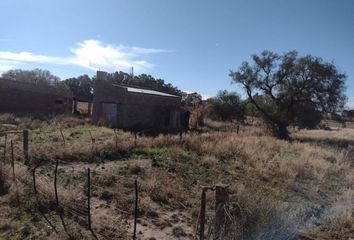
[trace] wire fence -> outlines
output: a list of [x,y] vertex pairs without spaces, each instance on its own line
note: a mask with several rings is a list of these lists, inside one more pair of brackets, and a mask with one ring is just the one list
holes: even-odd
[[[124,231],[121,226],[126,226],[125,219],[130,218],[132,222],[130,233],[133,239],[137,239],[137,224],[139,216],[139,184],[136,178],[104,171],[100,168],[90,165],[86,167],[70,168],[73,164],[71,160],[63,158],[42,158],[33,154],[30,148],[45,143],[47,138],[41,138],[37,131],[22,131],[0,132],[0,166],[8,175],[15,187],[17,204],[20,204],[21,195],[19,189],[30,189],[31,194],[35,195],[39,201],[45,200],[53,203],[55,208],[60,214],[65,230],[63,215],[68,216],[77,223],[91,231],[95,237],[99,236],[104,239],[115,239],[121,237]],[[195,239],[204,239],[204,232],[206,221],[206,206],[205,191],[210,190],[215,191],[215,187],[207,187],[202,187],[201,204],[196,231]],[[100,205],[99,198],[108,199],[119,194],[118,185],[127,185],[128,182],[130,186],[128,195],[126,191],[116,198],[116,211],[120,214],[101,214],[110,211]],[[59,129],[57,133],[52,131],[46,132],[40,131],[39,133],[49,134],[55,148],[65,148],[68,143],[63,132]],[[221,191],[221,195],[216,197],[217,202],[216,213],[220,218],[224,217],[219,205],[224,206],[228,197],[225,191]],[[88,144],[93,154],[97,149],[97,139],[89,132]],[[117,147],[118,143],[117,133],[114,132],[113,144]],[[138,138],[135,133],[133,143],[137,145]],[[42,214],[50,226],[50,221],[47,216]],[[219,189],[226,189],[227,187],[219,185]],[[123,207],[124,204],[130,204],[130,207]],[[32,139],[28,138],[31,133]],[[54,225],[53,229],[57,231]]]
[[[0,132],[0,158],[1,162],[0,165],[4,172],[9,176],[17,194],[17,203],[20,204],[20,194],[18,189],[23,188],[31,189],[32,194],[39,196],[41,200],[45,199],[54,202],[56,207],[75,220],[81,225],[99,235],[103,238],[110,239],[118,238],[122,233],[121,225],[122,220],[117,216],[108,217],[102,218],[94,215],[92,208],[92,190],[95,195],[101,195],[105,192],[115,190],[103,185],[96,181],[104,174],[106,178],[108,174],[88,168],[75,170],[70,173],[76,179],[65,184],[60,175],[67,173],[60,167],[69,165],[71,162],[65,159],[44,159],[30,159],[34,161],[27,162],[31,157],[29,154],[29,146],[31,144],[28,138],[28,131],[16,131]],[[136,239],[136,218],[137,214],[138,198],[131,198],[137,202],[132,201],[135,206],[135,211],[132,213],[121,211],[129,215],[135,220],[132,232],[133,239]],[[62,141],[59,145],[66,146],[65,137],[62,131],[59,131]],[[111,174],[115,179],[123,180],[122,176]],[[134,188],[131,194],[137,196],[137,188]],[[91,138],[91,145],[95,144],[94,139],[90,132]],[[55,136],[53,132],[46,133]]]

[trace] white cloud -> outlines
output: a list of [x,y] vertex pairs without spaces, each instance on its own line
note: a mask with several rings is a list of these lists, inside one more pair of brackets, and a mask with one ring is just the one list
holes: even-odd
[[19,67],[19,66],[18,62],[14,61],[2,60],[0,58],[0,74],[11,69],[13,69]]
[[49,56],[43,55],[39,55],[29,52],[20,52],[0,51],[0,71],[4,71],[18,66],[24,63],[38,63],[45,64],[68,65],[75,65],[95,71],[99,69],[109,71],[115,71],[120,70],[127,71],[132,65],[137,72],[152,68],[156,65],[141,59],[142,55],[169,52],[169,50],[159,49],[132,47],[121,45],[117,45],[105,44],[97,40],[86,40],[76,44],[76,46],[70,49],[72,56],[62,57]]
[[[197,92],[198,93],[202,96],[202,100],[206,100],[210,98],[211,98],[211,96],[207,94]],[[184,92],[188,94],[191,94],[196,92],[196,91],[186,90],[181,90]]]
[[346,105],[346,107],[350,109],[354,109],[354,97],[348,97],[348,101]]

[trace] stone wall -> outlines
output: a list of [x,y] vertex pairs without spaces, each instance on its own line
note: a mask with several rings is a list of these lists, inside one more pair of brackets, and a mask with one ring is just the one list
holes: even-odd
[[0,79],[0,112],[17,113],[49,114],[58,114],[71,113],[72,105],[72,97],[71,93],[64,90],[62,90],[49,86],[44,86],[21,82],[5,79]]

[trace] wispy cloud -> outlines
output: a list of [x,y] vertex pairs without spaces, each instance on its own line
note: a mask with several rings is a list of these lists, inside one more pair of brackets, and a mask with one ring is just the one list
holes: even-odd
[[22,64],[27,63],[50,64],[57,65],[74,65],[95,71],[99,69],[109,71],[121,70],[125,71],[133,66],[137,71],[141,71],[152,68],[156,65],[147,61],[143,60],[143,55],[172,52],[170,50],[149,48],[133,47],[122,45],[105,44],[98,40],[86,40],[76,44],[75,46],[70,49],[71,55],[64,57],[60,57],[36,54],[31,52],[24,51],[22,52],[0,51],[0,71],[5,71],[9,69],[18,67]]

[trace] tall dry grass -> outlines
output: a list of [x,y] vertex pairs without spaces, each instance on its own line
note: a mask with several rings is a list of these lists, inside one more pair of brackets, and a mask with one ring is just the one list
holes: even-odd
[[[245,239],[254,239],[273,236],[273,239],[282,239],[295,233],[305,224],[308,215],[314,215],[318,219],[327,218],[326,212],[344,189],[352,184],[354,173],[351,156],[351,149],[343,146],[342,141],[351,146],[350,138],[354,135],[354,130],[346,129],[338,131],[304,130],[294,133],[295,140],[291,142],[278,140],[270,136],[262,125],[240,125],[240,133],[236,133],[238,123],[206,122],[206,126],[199,131],[183,133],[182,138],[178,135],[161,135],[154,137],[139,135],[137,141],[132,133],[120,131],[115,132],[111,129],[73,122],[59,121],[31,131],[30,158],[40,160],[52,164],[54,159],[60,159],[64,165],[74,165],[76,170],[82,171],[88,166],[93,166],[105,162],[112,161],[107,171],[101,171],[103,182],[111,181],[112,185],[102,187],[110,190],[119,189],[115,201],[109,202],[111,208],[114,203],[117,211],[127,212],[131,211],[132,182],[134,178],[139,179],[142,199],[146,199],[143,208],[157,207],[161,212],[174,210],[187,211],[195,218],[199,207],[200,185],[213,185],[219,182],[228,183],[232,194],[231,199],[242,215],[232,222],[231,239],[236,236]],[[78,199],[78,187],[67,186],[61,189],[60,198],[65,203],[71,204],[73,199]],[[53,199],[51,184],[44,178],[39,181],[41,190],[49,199]],[[339,219],[346,220],[340,224],[349,224],[352,220],[348,215],[338,214]],[[213,196],[208,196],[209,210],[213,210]],[[109,180],[112,175],[122,175],[118,180]],[[21,141],[21,137],[9,136],[15,141]],[[63,132],[65,140],[65,147],[59,130]],[[351,202],[343,202],[340,206],[349,206]],[[105,214],[111,214],[99,208]],[[79,196],[84,196],[80,191]],[[102,200],[97,201],[102,204]]]

